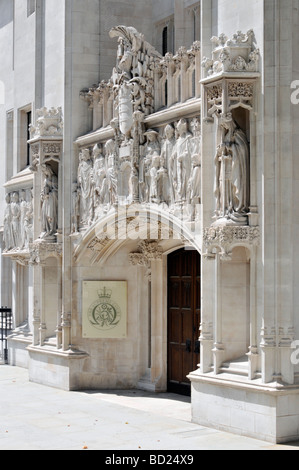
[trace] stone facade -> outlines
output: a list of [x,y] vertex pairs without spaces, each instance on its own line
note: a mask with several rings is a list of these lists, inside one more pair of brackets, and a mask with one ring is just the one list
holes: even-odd
[[[198,251],[201,261],[199,328],[194,346],[200,358],[198,366],[187,372],[191,385],[193,422],[278,443],[299,438],[299,372],[295,341],[299,334],[299,322],[296,314],[298,265],[296,261],[297,197],[296,129],[299,109],[292,103],[290,90],[298,68],[297,44],[299,13],[297,0],[257,0],[250,2],[219,1],[167,0],[109,2],[109,17],[105,11],[107,1],[61,2],[59,20],[56,13],[57,0],[36,0],[35,9],[26,9],[24,0],[18,0],[15,12],[0,0],[0,41],[4,44],[0,77],[5,89],[5,104],[0,106],[0,130],[3,160],[1,219],[1,304],[13,307],[15,329],[9,337],[10,363],[28,368],[30,380],[68,390],[120,388],[137,388],[166,392],[169,381],[169,256],[182,249]],[[106,283],[96,294],[87,313],[85,287],[92,282]],[[127,296],[113,299],[114,282],[126,284]],[[121,319],[122,310],[127,311],[121,337],[109,332]],[[84,322],[90,317],[94,335],[84,334]]]

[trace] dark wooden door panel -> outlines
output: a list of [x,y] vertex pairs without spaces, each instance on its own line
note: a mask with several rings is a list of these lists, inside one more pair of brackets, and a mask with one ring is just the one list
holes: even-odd
[[168,256],[168,390],[186,395],[190,395],[191,388],[187,376],[190,372],[196,368],[199,362],[199,346],[198,339],[199,335],[201,298],[200,260],[200,256],[196,251],[186,250],[180,250]]

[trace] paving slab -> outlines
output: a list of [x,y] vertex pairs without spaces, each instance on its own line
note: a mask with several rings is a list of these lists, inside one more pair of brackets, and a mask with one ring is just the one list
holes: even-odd
[[0,366],[0,450],[77,450],[130,451],[153,450],[157,451],[242,450],[299,450],[299,443],[280,446],[199,426],[191,422],[191,406],[189,398],[167,393],[155,394],[137,390],[119,391],[112,390],[104,391],[90,391],[68,392],[29,382],[27,369],[8,366]]

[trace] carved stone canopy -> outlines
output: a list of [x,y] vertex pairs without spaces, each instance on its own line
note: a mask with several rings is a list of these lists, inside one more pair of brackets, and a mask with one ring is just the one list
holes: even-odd
[[240,30],[230,39],[222,33],[219,37],[214,37],[210,40],[214,46],[211,59],[204,57],[202,63],[205,73],[206,78],[225,73],[255,73],[259,72],[259,67],[260,51],[254,47],[254,34],[253,30],[249,30],[245,35]]
[[36,111],[36,126],[31,125],[30,130],[30,134],[31,136],[29,141],[31,152],[31,161],[30,170],[36,172],[38,168],[39,164],[43,164],[49,162],[54,162],[60,164],[63,147],[62,141],[63,139],[63,123],[62,108],[50,108],[52,109],[43,108]]
[[214,46],[211,59],[204,57],[202,61],[202,65],[204,72],[201,82],[204,86],[205,95],[203,100],[204,118],[205,122],[213,122],[215,115],[231,112],[235,108],[242,107],[250,111],[254,111],[255,82],[260,77],[259,66],[260,53],[254,44],[254,32],[251,30],[244,34],[238,31],[230,40],[223,34],[218,37],[214,37],[210,40]]
[[51,137],[55,136],[55,137],[63,135],[63,127],[62,108],[53,108],[49,109],[45,107],[36,111],[36,126],[31,125],[30,128],[31,139],[42,137]]

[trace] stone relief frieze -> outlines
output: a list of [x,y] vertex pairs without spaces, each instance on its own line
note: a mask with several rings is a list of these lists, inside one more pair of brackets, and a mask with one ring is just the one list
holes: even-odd
[[77,179],[73,187],[73,233],[85,230],[119,204],[124,205],[139,203],[145,205],[154,204],[174,213],[188,206],[188,216],[190,220],[198,217],[199,211],[192,207],[201,203],[201,150],[200,111],[193,117],[164,120],[156,127],[148,126],[147,119],[159,108],[194,97],[194,91],[199,89],[200,57],[200,43],[194,43],[190,50],[182,46],[175,55],[169,53],[163,58],[134,27],[118,26],[111,30],[110,37],[118,38],[117,59],[111,78],[87,90],[82,91],[81,96],[89,101],[94,112],[94,126],[99,122],[101,130],[111,125],[114,137],[107,140],[99,140],[94,147],[79,147],[79,162]]
[[26,190],[15,191],[6,194],[6,205],[4,217],[4,224],[3,235],[5,248],[3,253],[27,251],[33,239],[33,202],[32,189]]
[[134,151],[134,139],[127,141],[125,145],[117,146],[117,139],[110,139],[105,143],[96,144],[93,148],[84,148],[80,150],[77,182],[73,186],[73,232],[84,230],[103,217],[116,205],[139,203],[146,206],[151,204],[161,206],[166,210],[174,213],[185,208],[190,220],[194,220],[197,215],[196,208],[201,202],[201,135],[199,117],[188,120],[184,118],[175,123],[169,123],[160,130],[148,129],[144,131],[145,144],[140,145],[138,140],[138,156]]

